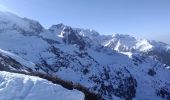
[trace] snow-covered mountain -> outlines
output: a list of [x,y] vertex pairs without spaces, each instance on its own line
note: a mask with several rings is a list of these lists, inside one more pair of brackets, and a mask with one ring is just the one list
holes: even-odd
[[[14,70],[26,72],[38,72],[60,78],[64,80],[71,81],[75,84],[80,84],[87,88],[91,91],[101,95],[103,99],[110,100],[119,100],[121,99],[130,100],[134,99],[139,100],[148,100],[156,99],[154,100],[170,99],[170,81],[168,78],[170,77],[169,62],[169,45],[163,43],[152,41],[136,39],[130,36],[117,34],[112,36],[110,35],[101,35],[97,32],[93,30],[89,30],[77,28],[73,28],[62,24],[53,25],[48,29],[44,29],[37,21],[31,20],[27,18],[21,18],[13,14],[1,12],[0,17],[0,70],[10,71]],[[165,54],[161,53],[165,50]],[[166,57],[162,56],[166,54]]]
[[9,30],[18,32],[27,33],[23,35],[29,35],[38,34],[38,33],[43,31],[43,27],[37,22],[33,20],[31,20],[27,18],[21,18],[14,14],[7,12],[0,12],[0,32],[5,32]]
[[[100,35],[95,32],[89,32],[86,30],[82,30],[81,29],[80,34],[85,37],[89,37],[90,39],[95,40],[95,42],[99,43],[105,47],[108,47],[114,50],[120,52],[118,53],[126,54],[139,53],[145,56],[149,56],[154,58],[163,63],[170,65],[170,45],[169,45],[165,43],[154,41],[155,40],[138,39],[128,35],[119,34],[107,35]],[[88,33],[86,36],[86,32]],[[97,35],[94,35],[95,34]]]

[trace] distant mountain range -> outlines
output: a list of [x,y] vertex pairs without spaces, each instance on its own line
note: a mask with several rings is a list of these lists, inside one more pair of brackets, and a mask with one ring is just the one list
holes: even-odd
[[[170,79],[169,81],[170,73],[170,45],[160,42],[143,39],[137,39],[131,36],[127,35],[118,34],[108,35],[101,35],[97,32],[93,30],[84,29],[78,28],[73,28],[69,26],[62,24],[52,25],[49,29],[45,29],[39,22],[26,18],[22,18],[18,16],[8,12],[0,12],[0,68],[1,72],[0,77],[3,77],[5,73],[15,76],[12,72],[15,71],[21,72],[28,73],[28,76],[23,75],[23,77],[29,77],[29,73],[40,73],[54,77],[58,77],[65,81],[69,81],[75,84],[79,84],[88,89],[88,91],[95,93],[100,96],[105,100],[151,100],[170,100]],[[83,96],[83,94],[74,98],[80,100]],[[50,99],[52,100],[58,100],[58,94],[55,98]],[[0,78],[0,88],[3,83]],[[0,99],[2,94],[4,92],[0,92]],[[41,89],[37,92],[41,94]],[[43,87],[46,88],[46,85]],[[16,87],[15,85],[12,87]],[[9,72],[2,72],[7,71]]]

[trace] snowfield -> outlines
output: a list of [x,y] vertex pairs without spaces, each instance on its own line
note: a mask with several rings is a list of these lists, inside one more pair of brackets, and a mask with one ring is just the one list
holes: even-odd
[[6,71],[1,71],[0,74],[0,100],[84,100],[84,95],[83,93],[76,90],[68,90],[59,85],[56,85],[48,81],[37,77],[20,74],[5,72]]

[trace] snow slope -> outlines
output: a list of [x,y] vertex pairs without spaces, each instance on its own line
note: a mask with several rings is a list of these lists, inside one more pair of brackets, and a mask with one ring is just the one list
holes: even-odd
[[[43,27],[37,22],[36,21],[25,18],[21,18],[16,15],[9,12],[0,12],[0,30],[1,32],[5,32],[7,30],[12,30],[18,32],[26,33],[26,32],[31,34],[28,35],[35,34],[36,34],[43,31]],[[27,35],[29,34],[24,34]]]
[[0,100],[84,100],[84,95],[82,92],[75,90],[68,90],[59,85],[54,84],[46,80],[36,77],[25,75],[20,74],[12,73],[1,71],[0,74]]
[[11,58],[16,60],[18,62],[23,66],[28,67],[32,69],[33,69],[35,68],[35,64],[31,62],[27,61],[20,57],[14,54],[7,51],[5,51],[1,49],[0,50],[0,54],[4,55],[5,56],[11,57]]

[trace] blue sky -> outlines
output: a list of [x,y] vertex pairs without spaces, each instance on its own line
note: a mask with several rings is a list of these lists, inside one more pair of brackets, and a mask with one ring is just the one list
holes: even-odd
[[74,27],[87,28],[93,29],[103,34],[111,34],[115,33],[128,34],[138,37],[159,40],[170,44],[170,0],[0,0],[0,10],[8,10],[20,16],[29,18],[37,20],[46,28],[50,27],[53,24],[63,23]]

